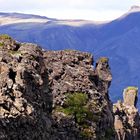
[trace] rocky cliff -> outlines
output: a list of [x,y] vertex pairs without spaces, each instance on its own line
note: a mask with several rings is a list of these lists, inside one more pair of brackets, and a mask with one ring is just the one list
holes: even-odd
[[[94,62],[91,54],[82,52],[69,50],[61,51],[45,51],[35,44],[17,42],[7,35],[1,35],[0,38],[0,140],[77,140],[109,140],[120,139],[115,124],[114,128],[114,113],[116,122],[116,116],[124,118],[121,114],[120,109],[116,104],[117,112],[113,107],[108,94],[108,89],[111,83],[112,76],[110,70],[107,58],[101,57],[96,63],[95,68],[93,65]],[[136,109],[135,113],[135,117],[139,119],[138,113]],[[124,106],[128,102],[124,101]],[[130,126],[130,131],[134,129]],[[132,132],[131,135],[135,135]],[[135,99],[134,97],[132,103]]]
[[19,43],[15,41],[10,37],[6,35],[2,35],[0,38],[0,140],[31,140],[36,139],[41,140],[49,138],[50,128],[51,124],[49,111],[48,106],[52,99],[47,95],[49,94],[48,81],[47,82],[48,77],[47,70],[44,63],[43,54],[41,49],[36,45],[26,43],[26,44]]
[[49,51],[44,53],[45,65],[48,70],[49,80],[49,85],[53,98],[53,106],[52,116],[54,121],[53,126],[56,132],[59,139],[73,139],[71,140],[78,139],[108,139],[113,137],[113,124],[112,126],[113,121],[113,117],[112,112],[111,103],[108,96],[108,88],[110,84],[112,78],[109,67],[108,63],[108,59],[102,58],[98,61],[95,69],[93,66],[93,59],[91,54],[87,53],[77,52],[79,51],[64,50],[66,51]]

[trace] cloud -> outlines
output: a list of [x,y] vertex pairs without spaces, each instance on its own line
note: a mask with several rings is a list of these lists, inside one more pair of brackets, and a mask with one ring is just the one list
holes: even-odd
[[52,10],[47,10],[42,12],[40,11],[37,12],[37,14],[42,15],[47,14],[45,15],[50,15],[48,16],[52,18],[65,19],[84,19],[88,20],[101,21],[115,19],[119,17],[123,14],[123,12],[119,10],[117,11],[107,10],[106,12],[102,11],[90,10],[91,9],[87,10],[81,9],[77,11],[78,10],[73,9],[65,11],[62,9],[63,10],[59,10],[59,12]]
[[0,0],[0,6],[1,4],[0,9],[3,10],[21,10],[25,9],[25,10],[29,9],[27,10],[36,9],[34,8],[39,9],[55,9],[53,8],[59,9],[63,8],[65,9],[69,8],[67,9],[74,8],[85,8],[83,7],[87,8],[91,5],[95,5],[93,4],[97,1],[95,0],[22,0],[24,1],[16,0],[10,0],[4,1],[6,0]]
[[50,17],[63,18],[77,18],[92,19],[92,18],[97,20],[97,19],[101,18],[101,20],[107,19],[120,16],[120,15],[128,10],[130,6],[135,5],[140,5],[140,0],[123,0],[123,3],[122,0],[22,0],[24,1],[16,0],[0,0],[0,10],[4,12],[19,12],[28,13],[45,15]]

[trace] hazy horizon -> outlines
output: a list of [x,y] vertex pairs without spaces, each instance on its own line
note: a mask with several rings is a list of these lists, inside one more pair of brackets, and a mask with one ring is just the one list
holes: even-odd
[[51,18],[64,19],[82,19],[87,20],[102,21],[111,20],[115,19],[119,17],[125,13],[129,10],[131,6],[136,5],[140,6],[140,1],[138,0],[132,1],[134,0],[124,0],[122,4],[122,1],[120,0],[75,0],[68,1],[64,0],[41,0],[43,1],[35,0],[29,0],[31,1],[26,0],[22,1],[23,2],[16,0],[7,0],[9,1],[0,0],[1,8],[1,12],[13,12],[38,15],[49,17]]

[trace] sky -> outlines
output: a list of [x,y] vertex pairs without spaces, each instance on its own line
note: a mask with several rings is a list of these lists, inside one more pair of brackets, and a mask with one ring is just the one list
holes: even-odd
[[66,19],[82,19],[98,21],[112,20],[119,17],[123,14],[127,12],[130,8],[131,6],[136,5],[140,6],[140,0],[0,0],[0,12],[18,12],[23,13],[36,14],[49,17],[51,18]]

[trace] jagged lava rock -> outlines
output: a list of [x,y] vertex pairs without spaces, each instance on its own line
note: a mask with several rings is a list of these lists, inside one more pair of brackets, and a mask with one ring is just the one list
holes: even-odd
[[69,50],[61,51],[45,51],[35,44],[17,42],[7,35],[1,35],[0,38],[0,140],[48,140],[96,140],[105,139],[113,140],[114,138],[112,104],[109,99],[108,92],[112,77],[108,63],[108,59],[99,59],[94,69],[93,64],[92,54]]
[[47,83],[47,71],[44,64],[42,52],[41,48],[36,45],[27,43],[23,44],[19,43],[15,41],[10,37],[6,35],[2,35],[0,38],[0,96],[0,140],[30,140],[36,139],[41,140],[45,140],[49,137],[48,132],[50,128],[51,124],[48,108],[51,98],[48,97],[48,93],[44,92],[46,87],[48,90]]
[[[80,139],[99,139],[106,138],[111,140],[113,137],[113,122],[113,118],[111,110],[112,110],[111,103],[108,96],[108,88],[110,84],[112,77],[110,73],[110,69],[107,61],[105,62],[99,61],[95,69],[93,66],[93,59],[91,54],[79,52],[79,51],[66,50],[64,51],[49,51],[44,53],[45,64],[48,69],[49,81],[49,86],[52,92],[53,100],[53,110],[52,115],[54,119],[54,125],[59,139],[75,140]],[[67,102],[69,101],[71,102],[75,100],[78,103],[80,99],[77,98],[82,96],[87,95],[87,99],[85,104],[80,106],[79,107],[82,112],[79,111],[77,106],[73,103],[68,105]],[[101,71],[105,78],[100,78],[101,74],[98,74],[99,71]],[[81,114],[82,118],[78,117],[79,114]],[[78,109],[75,112],[74,107]],[[104,66],[103,70],[100,66]],[[86,113],[82,110],[86,109]],[[83,117],[83,112],[86,114]],[[91,115],[89,118],[89,114]]]

